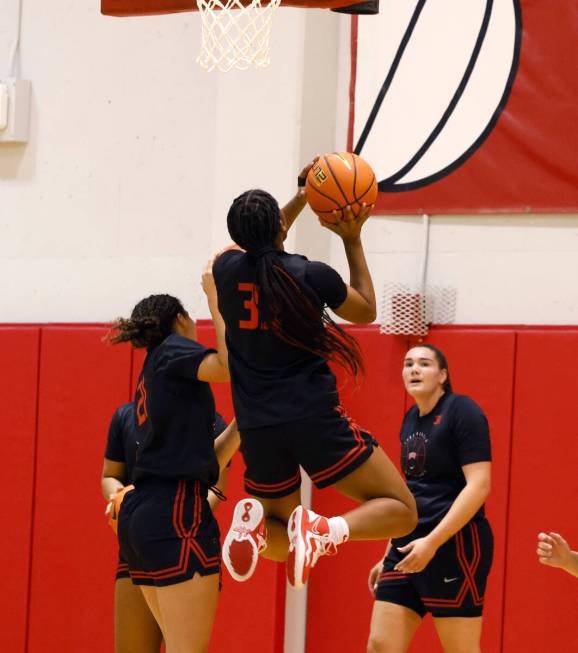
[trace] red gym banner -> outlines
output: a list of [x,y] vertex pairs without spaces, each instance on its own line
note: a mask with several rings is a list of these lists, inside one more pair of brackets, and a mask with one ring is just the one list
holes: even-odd
[[578,212],[578,110],[578,50],[576,46],[578,27],[575,3],[562,0],[539,2],[528,0],[438,0],[413,0],[401,3],[382,3],[380,16],[352,20],[352,71],[350,93],[349,147],[373,165],[380,183],[377,213],[413,214],[417,213]]

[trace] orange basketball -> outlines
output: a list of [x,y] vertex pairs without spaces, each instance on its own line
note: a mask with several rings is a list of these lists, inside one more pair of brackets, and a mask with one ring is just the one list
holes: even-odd
[[376,202],[378,187],[374,172],[369,164],[359,156],[348,152],[328,154],[321,156],[308,173],[305,188],[308,202],[314,212],[325,222],[332,223],[336,221],[333,211],[338,211],[337,217],[343,217],[345,208],[349,205],[355,217],[359,215],[363,203],[370,206]]
[[108,513],[108,522],[111,527],[116,535],[118,532],[118,517],[123,500],[126,493],[134,489],[134,485],[129,485],[124,487],[115,494],[112,500],[112,504],[109,512]]

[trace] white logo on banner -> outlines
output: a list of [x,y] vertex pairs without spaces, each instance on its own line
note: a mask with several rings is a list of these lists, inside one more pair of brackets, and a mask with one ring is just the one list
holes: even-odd
[[489,135],[507,100],[516,73],[521,39],[521,12],[518,0],[381,0],[381,14],[359,19],[355,103],[354,150],[374,167],[382,191],[400,191],[424,186],[446,175],[465,161]]

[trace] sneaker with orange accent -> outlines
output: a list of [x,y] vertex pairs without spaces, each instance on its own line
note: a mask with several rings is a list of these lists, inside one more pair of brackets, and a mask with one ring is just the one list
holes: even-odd
[[287,574],[289,583],[296,589],[304,587],[307,582],[310,572],[321,556],[337,554],[337,546],[330,539],[330,531],[328,519],[299,505],[291,515],[288,523],[289,553],[287,564]]
[[266,530],[264,513],[262,504],[254,499],[247,498],[238,502],[235,507],[231,525],[223,544],[222,556],[224,564],[233,578],[240,582],[248,580],[254,572],[260,552],[266,548]]

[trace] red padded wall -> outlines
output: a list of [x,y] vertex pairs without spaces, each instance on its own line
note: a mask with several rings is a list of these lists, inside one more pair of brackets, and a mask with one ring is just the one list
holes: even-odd
[[[211,653],[222,653],[242,650],[266,653],[283,653],[285,591],[285,565],[279,565],[267,560],[261,560],[254,575],[248,583],[236,583],[224,568],[223,573],[223,586],[210,648]],[[237,501],[246,495],[243,488],[244,465],[241,455],[237,454],[234,458],[225,493],[228,498],[227,502],[220,506],[216,516],[220,525],[222,540],[226,533],[231,520],[234,507]],[[228,422],[233,416],[230,386],[228,383],[213,384],[217,409]],[[214,347],[216,343],[212,325],[207,322],[199,322],[197,337],[202,344]]]
[[535,554],[537,535],[541,530],[552,530],[560,533],[578,550],[578,524],[576,504],[578,493],[578,458],[576,408],[578,392],[578,375],[575,370],[578,359],[578,328],[574,330],[521,332],[518,336],[518,346],[512,453],[512,479],[509,517],[505,608],[504,653],[557,651],[567,653],[578,650],[578,630],[576,626],[576,604],[578,597],[578,581],[560,570],[539,565]]
[[[3,606],[3,649],[35,653],[112,650],[112,599],[116,546],[104,519],[99,481],[108,421],[117,405],[130,399],[144,354],[126,347],[107,347],[99,341],[106,329],[80,324],[74,327],[0,327],[0,354],[8,372],[0,382],[3,422],[10,426],[1,432],[3,454],[11,463],[4,468],[5,486],[19,488],[0,510],[12,529],[0,545],[5,568],[2,585],[9,600]],[[578,329],[454,328],[433,329],[428,340],[447,351],[456,390],[473,397],[485,410],[491,425],[494,457],[493,491],[487,507],[496,538],[496,555],[487,597],[483,650],[487,653],[578,649],[578,641],[571,607],[576,596],[576,581],[562,572],[538,565],[534,551],[538,530],[557,529],[577,548],[578,528],[573,509],[578,490],[576,428],[572,412],[578,387],[574,366],[578,355]],[[383,543],[352,543],[343,548],[337,557],[320,561],[309,584],[308,653],[365,650],[372,600],[366,588],[367,570],[383,552]],[[239,650],[282,651],[285,585],[284,568],[263,560],[251,582],[237,585],[226,573],[211,653]],[[379,335],[376,328],[354,328],[367,360],[368,376],[359,390],[347,385],[342,392],[343,403],[354,418],[373,433],[397,464],[399,457],[398,429],[407,402],[399,377],[406,340]],[[216,515],[225,531],[235,503],[242,495],[243,461],[236,456],[227,490],[228,500]],[[330,489],[314,493],[314,508],[329,515],[344,511],[350,504]],[[410,650],[432,652],[441,650],[428,619]],[[228,384],[214,386],[218,409],[228,420],[233,415]],[[207,322],[199,324],[199,341],[214,345],[214,332]]]
[[129,397],[130,351],[128,347],[107,347],[101,341],[105,328],[79,327],[47,327],[43,329],[41,350],[36,487],[29,639],[29,653],[42,653],[57,650],[61,653],[99,653],[112,650],[112,622],[113,588],[116,557],[115,538],[106,523],[103,513],[105,505],[100,490],[100,477],[108,423],[115,408]]
[[[484,411],[490,424],[492,447],[492,492],[487,504],[487,512],[495,537],[494,560],[485,600],[482,645],[483,653],[499,653],[501,649],[502,623],[509,482],[510,472],[509,468],[516,336],[512,329],[433,329],[426,340],[442,349],[448,358],[454,391],[468,395],[478,403]],[[442,650],[434,630],[432,621],[428,617],[415,638],[410,651],[417,653]]]
[[[507,511],[512,390],[515,353],[515,334],[510,330],[480,330],[468,329],[447,331],[434,329],[426,341],[437,345],[448,354],[455,391],[471,396],[483,407],[491,424],[494,460],[492,496],[487,509],[496,535],[496,548],[493,571],[487,597],[487,609],[484,628],[484,652],[499,653],[501,638],[506,519]],[[351,543],[341,549],[337,557],[323,560],[313,573],[309,585],[307,653],[322,653],[327,647],[331,650],[361,650],[367,638],[372,603],[366,583],[369,568],[383,552],[383,543]],[[362,425],[368,424],[398,465],[399,458],[399,428],[406,403],[400,375],[402,359],[408,345],[405,339],[379,335],[377,330],[358,329],[358,335],[369,369],[365,392],[359,397],[345,397],[344,404]],[[314,492],[314,507],[324,514],[337,514],[350,504],[332,491]],[[431,620],[426,618],[411,647],[411,651],[441,651]],[[328,601],[327,596],[341,595],[343,600],[336,602]],[[334,629],[336,623],[347,624],[347,628]],[[343,595],[343,586],[347,582],[347,595]]]
[[0,356],[3,372],[0,376],[0,388],[2,424],[0,431],[0,447],[3,455],[2,482],[6,494],[0,504],[0,521],[6,529],[0,539],[0,559],[2,563],[2,593],[5,598],[0,611],[0,630],[2,634],[2,649],[14,653],[25,652],[29,583],[31,527],[32,523],[37,394],[38,361],[40,333],[38,328],[0,328]]
[[[373,600],[366,585],[369,568],[384,554],[384,542],[352,542],[341,548],[337,557],[321,559],[311,576],[308,589],[307,653],[323,653],[327,651],[363,651],[367,638],[369,622]],[[404,392],[399,379],[402,357],[405,350],[405,340],[379,334],[377,327],[365,328],[350,328],[356,336],[362,349],[366,365],[366,377],[361,387],[355,389],[348,384],[341,393],[341,399],[349,414],[365,429],[369,430],[396,464],[399,460],[399,428],[404,409]],[[330,515],[341,514],[356,505],[329,488],[321,491],[313,490],[313,508],[322,514]]]

